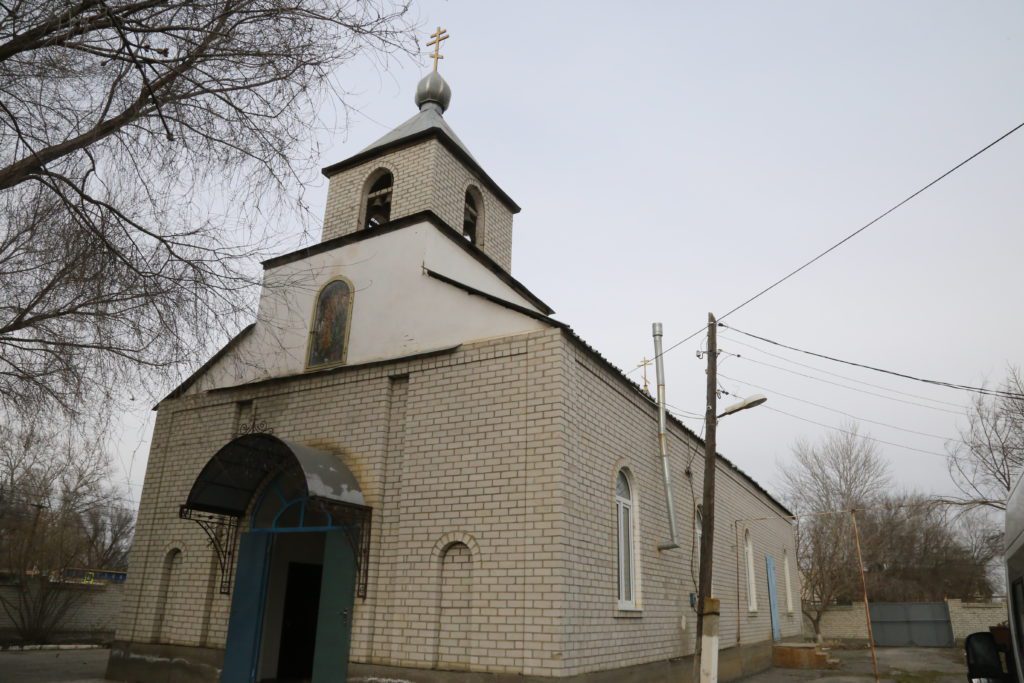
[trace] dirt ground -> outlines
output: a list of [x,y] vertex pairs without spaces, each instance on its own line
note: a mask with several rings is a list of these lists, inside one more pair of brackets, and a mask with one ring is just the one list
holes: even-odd
[[[880,678],[884,681],[896,683],[962,683],[966,676],[963,651],[959,649],[925,648],[879,648],[877,652]],[[744,683],[768,683],[796,681],[816,681],[831,683],[862,683],[866,680],[873,680],[871,656],[869,649],[859,650],[835,650],[830,654],[841,661],[841,665],[837,670],[821,671],[799,671],[775,669],[744,679]]]

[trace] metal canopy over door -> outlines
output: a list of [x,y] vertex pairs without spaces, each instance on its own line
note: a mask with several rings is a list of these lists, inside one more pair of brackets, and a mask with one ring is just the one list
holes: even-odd
[[766,555],[766,563],[768,586],[768,591],[771,623],[772,637],[774,641],[781,641],[781,628],[779,618],[777,595],[777,589],[774,558],[770,555]]
[[[282,639],[267,646],[286,648],[286,658],[277,657],[278,676],[284,660],[286,672],[308,672],[310,653],[314,683],[345,683],[355,594],[365,597],[371,515],[355,477],[338,456],[265,433],[251,433],[236,437],[217,451],[200,472],[179,512],[180,517],[197,522],[210,539],[221,567],[221,593],[229,593],[233,573],[236,581],[220,683],[251,683],[268,672],[260,670],[262,666],[274,667],[273,660],[262,661],[264,625],[274,626],[268,637]],[[280,576],[272,580],[269,568],[278,560],[285,562],[288,555],[277,555],[282,546],[273,540],[279,534],[322,535],[324,541],[321,587],[315,620],[317,627],[313,649],[304,644],[299,648],[279,634],[289,596],[283,591],[283,608],[269,622],[266,611],[269,591],[287,589]],[[302,582],[296,578],[292,611],[313,615],[315,595],[299,590]],[[248,513],[250,531],[243,534],[237,552],[237,574],[234,570],[235,538],[243,517]]]
[[871,623],[876,645],[898,647],[914,646],[923,647],[953,647],[954,640],[946,602],[932,603],[871,603],[870,608]]

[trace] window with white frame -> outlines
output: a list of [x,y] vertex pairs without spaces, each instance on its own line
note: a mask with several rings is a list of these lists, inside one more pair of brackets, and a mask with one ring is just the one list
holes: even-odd
[[750,532],[746,530],[744,536],[744,540],[746,561],[748,610],[752,612],[757,611],[758,606],[757,602],[755,573],[754,550]]
[[636,609],[637,605],[636,586],[637,588],[635,541],[635,507],[631,483],[627,471],[623,469],[618,472],[616,483],[617,545],[618,579],[618,608],[623,609]]
[[784,549],[783,560],[783,576],[785,584],[786,602],[787,613],[792,614],[794,610],[793,606],[790,577],[790,572],[788,550]]

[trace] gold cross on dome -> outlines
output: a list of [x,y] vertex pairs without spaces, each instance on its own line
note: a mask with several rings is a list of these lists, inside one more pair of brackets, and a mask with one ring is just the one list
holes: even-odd
[[434,51],[431,56],[434,61],[434,70],[436,73],[438,66],[438,60],[445,58],[440,53],[441,42],[449,38],[447,31],[441,27],[437,27],[437,29],[430,37],[433,39],[425,44],[429,47],[434,45]]

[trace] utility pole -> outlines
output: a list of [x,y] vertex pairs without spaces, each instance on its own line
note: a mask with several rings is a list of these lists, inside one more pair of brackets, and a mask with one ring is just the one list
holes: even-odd
[[717,419],[717,321],[710,311],[708,315],[707,386],[707,396],[705,418],[705,455],[702,510],[704,515],[701,541],[698,591],[697,642],[701,654],[700,683],[716,683],[718,666],[719,601],[712,597],[712,584],[715,520],[716,429]]
[[858,563],[862,583],[865,617],[868,637],[871,650],[874,678],[876,683],[880,680],[879,676],[875,645],[873,635],[869,604],[864,567],[861,551],[860,538],[855,509],[850,509],[853,533],[855,539]]

